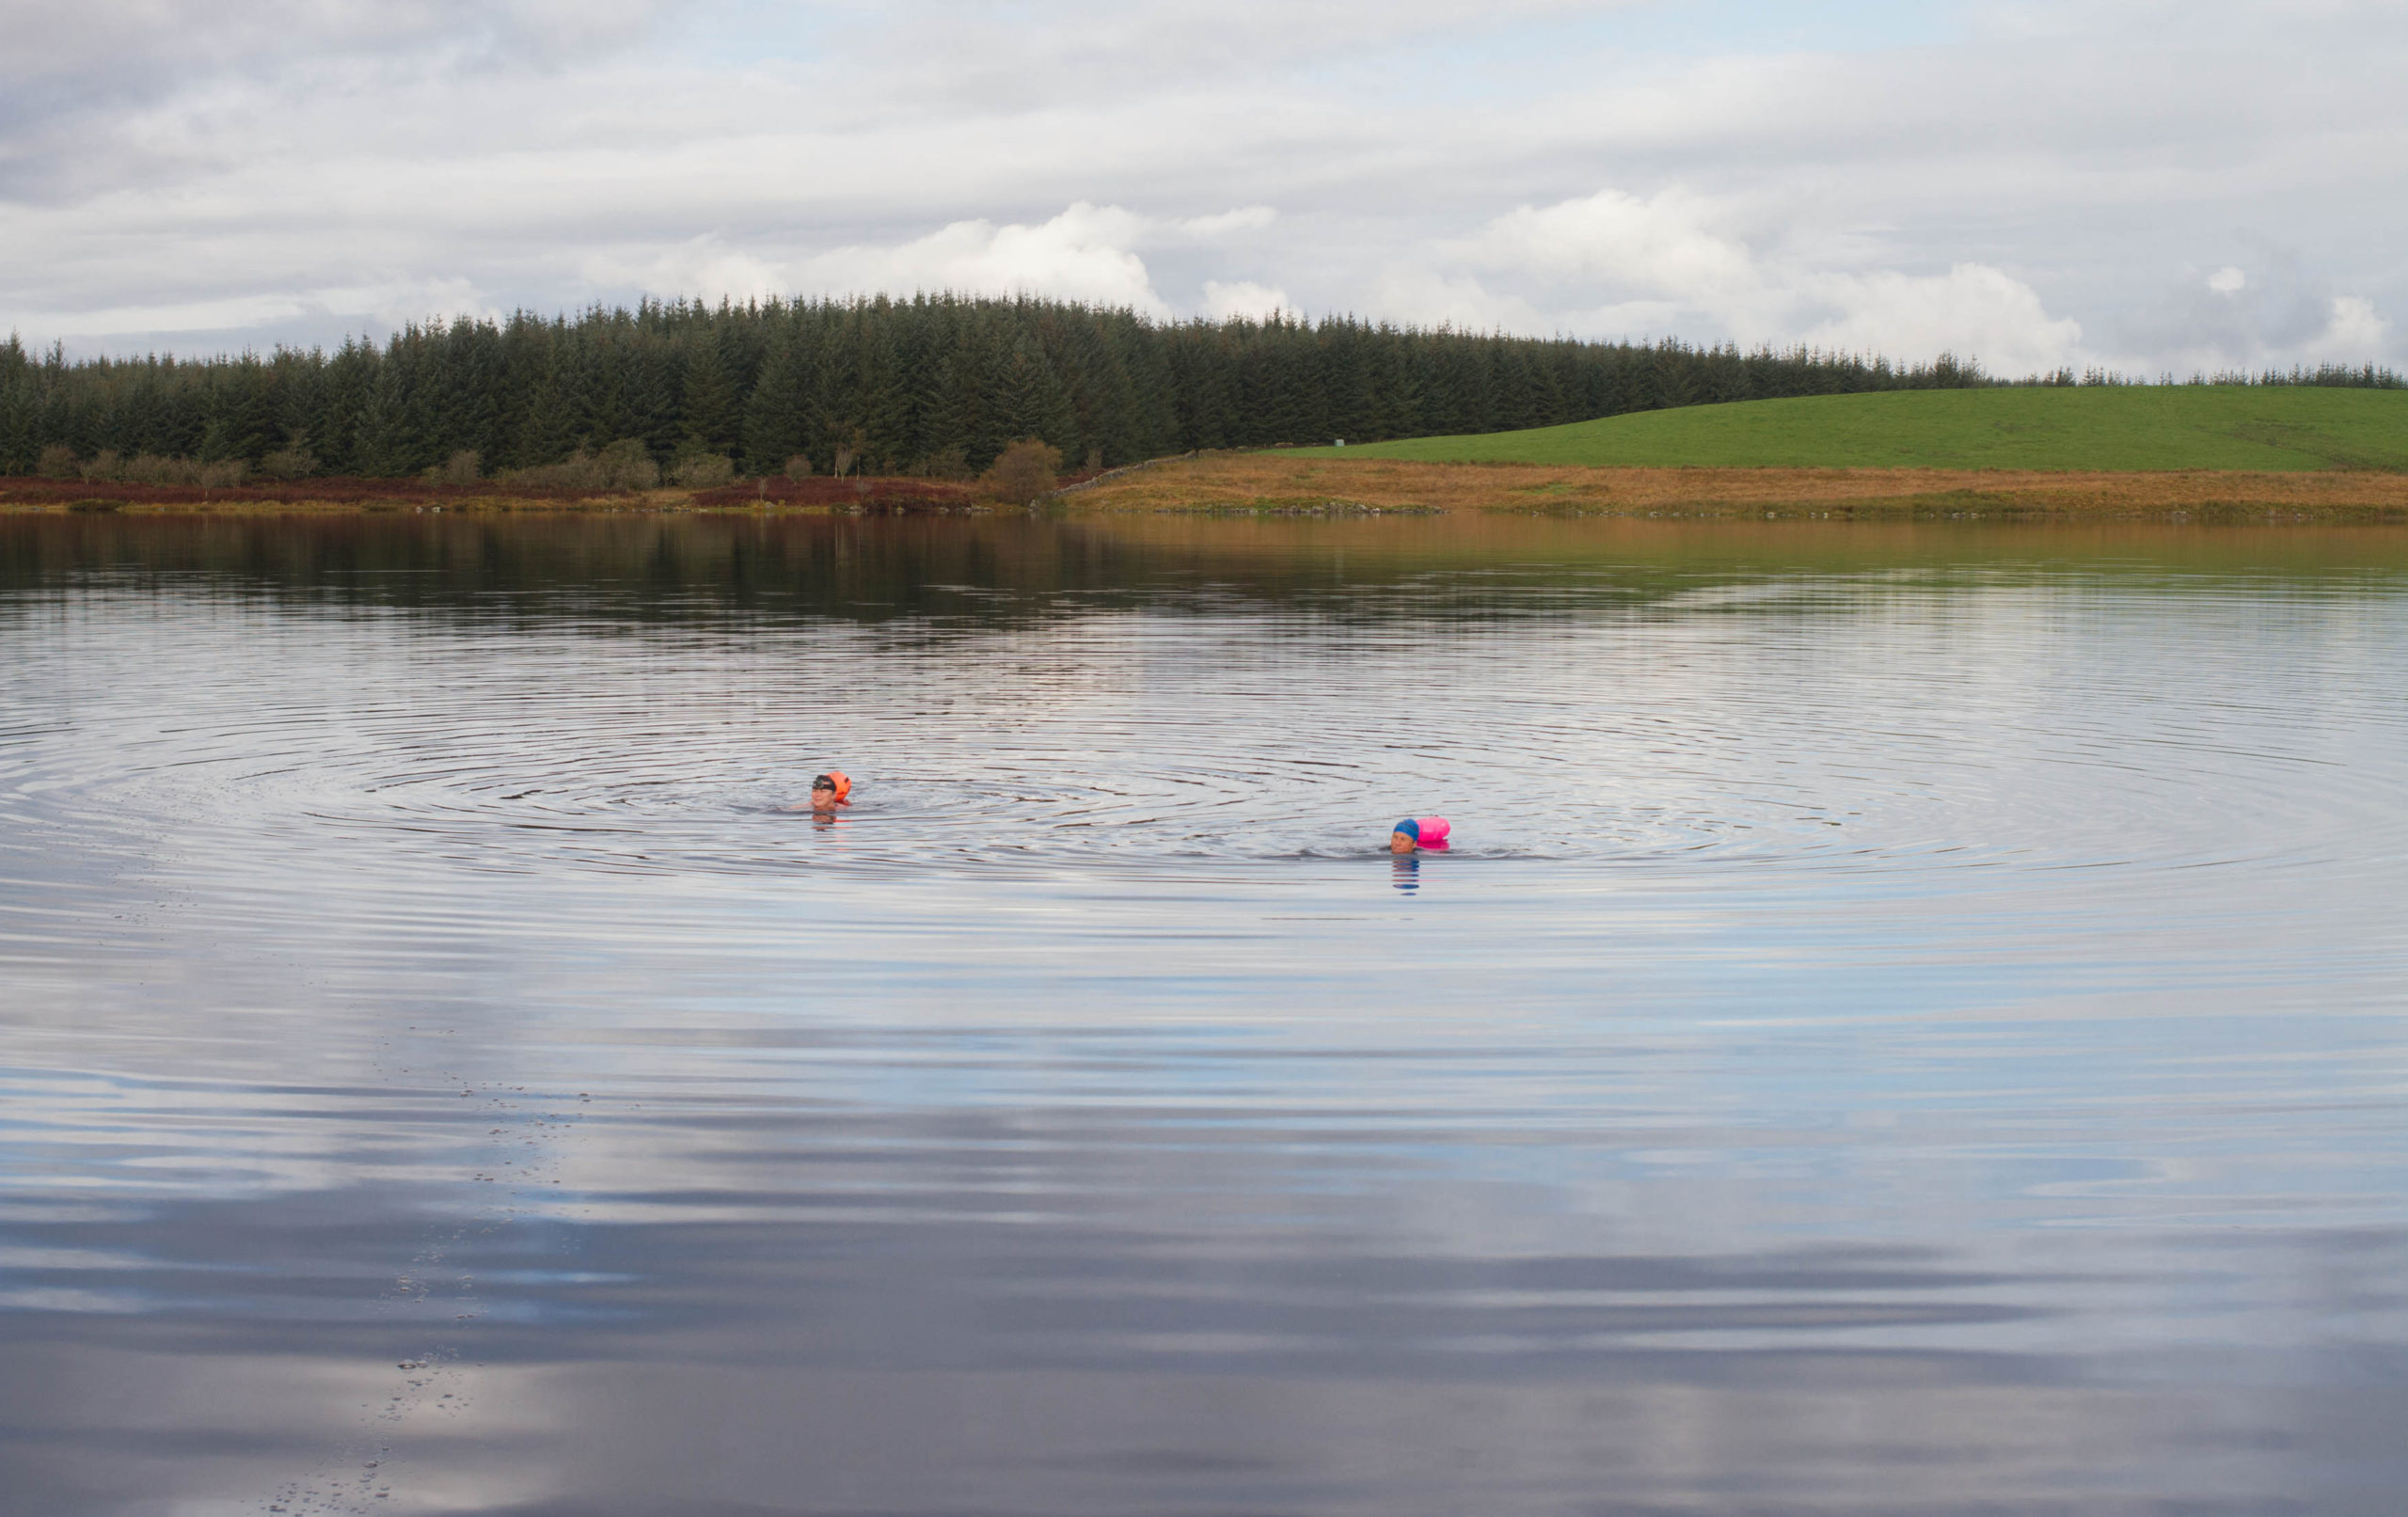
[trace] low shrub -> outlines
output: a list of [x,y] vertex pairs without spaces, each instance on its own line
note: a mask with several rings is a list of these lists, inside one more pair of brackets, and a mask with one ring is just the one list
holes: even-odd
[[191,460],[150,453],[139,453],[127,463],[122,471],[123,480],[133,482],[152,485],[186,485],[198,482],[198,467]]
[[606,447],[598,457],[609,489],[646,490],[657,487],[660,482],[660,468],[641,441],[624,438]]
[[699,490],[715,489],[728,484],[735,478],[735,466],[732,459],[724,454],[699,453],[683,456],[677,461],[672,475],[673,482],[682,487]]
[[452,452],[443,464],[429,467],[422,476],[428,482],[457,485],[473,485],[482,479],[482,455],[477,450],[459,450]]
[[309,477],[317,472],[319,461],[313,453],[298,445],[267,453],[261,461],[260,472],[267,478],[281,481],[293,481]]
[[594,491],[602,488],[602,473],[593,454],[581,450],[566,459],[548,465],[531,466],[502,470],[498,479],[504,484],[553,491]]
[[975,478],[975,471],[969,466],[965,449],[957,446],[925,456],[916,463],[910,471],[914,477],[965,482]]
[[1058,486],[1062,457],[1060,449],[1035,439],[1022,439],[1009,444],[978,480],[983,492],[992,498],[1012,504],[1026,506]]
[[581,450],[560,463],[504,471],[500,477],[503,483],[556,490],[609,491],[655,489],[659,484],[659,469],[640,440],[625,439],[610,444],[597,454]]

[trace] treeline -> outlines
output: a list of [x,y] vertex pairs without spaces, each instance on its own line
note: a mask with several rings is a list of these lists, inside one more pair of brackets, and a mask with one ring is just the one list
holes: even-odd
[[[1153,322],[1129,311],[1040,300],[923,297],[707,305],[684,302],[407,327],[384,343],[182,361],[169,356],[68,361],[57,349],[36,357],[14,338],[0,345],[0,473],[103,464],[136,475],[237,466],[278,475],[464,476],[547,469],[636,482],[662,472],[699,483],[733,469],[967,476],[986,467],[1010,440],[1040,438],[1073,464],[1107,466],[1191,450],[1501,431],[1693,403],[1883,389],[1971,387],[1999,382],[1948,356],[1914,366],[1845,354],[1517,338],[1369,324],[1353,318]],[[2387,370],[2346,382],[2399,384]]]
[[2390,368],[2370,363],[2354,366],[2328,362],[2313,367],[2298,364],[2288,370],[2199,371],[2179,382],[2170,371],[2154,377],[2125,374],[2093,366],[2078,378],[2070,368],[2018,383],[2048,386],[2144,387],[2182,385],[2253,387],[2327,387],[2397,389],[2408,387],[2408,381]]

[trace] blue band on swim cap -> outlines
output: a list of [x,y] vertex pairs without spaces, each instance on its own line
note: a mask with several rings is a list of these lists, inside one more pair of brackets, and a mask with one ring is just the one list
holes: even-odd
[[1420,829],[1417,819],[1407,818],[1396,824],[1391,831],[1403,833],[1414,839],[1418,843],[1420,838]]

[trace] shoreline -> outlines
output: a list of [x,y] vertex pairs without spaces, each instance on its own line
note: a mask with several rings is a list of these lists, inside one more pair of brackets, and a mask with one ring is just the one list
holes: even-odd
[[2408,474],[2350,471],[2250,472],[2203,470],[2139,472],[1909,468],[1601,467],[1515,464],[1440,464],[1287,455],[1271,452],[1169,460],[1143,475],[1093,485],[1080,497],[1080,514],[1169,512],[1189,514],[1282,514],[1484,513],[1578,517],[1744,519],[2202,519],[2408,523]]
[[[1907,520],[1982,519],[2408,524],[2408,474],[2365,471],[2245,472],[2205,470],[2138,472],[1908,468],[1627,467],[1355,460],[1267,452],[1193,454],[1144,462],[1069,483],[1029,509],[1053,517],[1151,514],[1202,516],[1418,516],[1483,514],[1640,519]],[[0,514],[163,515],[666,514],[848,516],[1019,514],[1023,507],[961,497],[935,499],[923,480],[867,481],[855,499],[727,498],[734,492],[681,490],[554,495],[379,481],[368,496],[353,482],[314,497],[307,483],[210,491],[206,497],[75,481],[0,480]]]

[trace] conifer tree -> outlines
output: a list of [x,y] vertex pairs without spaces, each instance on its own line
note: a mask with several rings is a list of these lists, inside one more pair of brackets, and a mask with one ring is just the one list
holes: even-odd
[[354,415],[349,452],[352,466],[363,475],[396,475],[409,472],[410,450],[403,417],[405,402],[401,364],[388,360],[373,368]]
[[788,458],[809,454],[814,440],[805,412],[809,403],[807,375],[809,357],[801,340],[790,329],[768,352],[744,413],[743,446],[745,465],[752,473],[766,475],[778,471]]
[[681,386],[681,451],[733,454],[738,450],[742,432],[743,413],[739,395],[715,337],[707,330],[697,332],[684,346],[685,370]]
[[1006,354],[995,380],[997,419],[1007,440],[1037,439],[1059,449],[1077,440],[1076,417],[1068,394],[1032,334],[1023,331]]
[[658,328],[638,331],[630,340],[622,393],[626,415],[619,437],[631,437],[642,442],[657,464],[673,458],[680,444],[682,399],[679,391],[684,358],[673,340]]
[[[312,428],[325,411],[328,374],[323,353],[314,350],[307,355],[281,351],[273,361],[278,374],[277,424],[278,447],[316,449]],[[128,387],[128,436],[140,436],[145,444],[135,450],[157,451],[149,445],[151,428],[139,419],[155,407],[155,389],[150,384],[140,383]]]
[[433,419],[426,441],[427,463],[438,462],[463,450],[472,450],[489,462],[499,455],[502,404],[499,391],[503,370],[503,336],[493,324],[463,319],[452,324],[436,341],[439,393],[433,397]]
[[382,448],[387,462],[383,473],[415,474],[440,462],[444,455],[441,423],[446,402],[443,355],[439,338],[426,328],[405,327],[393,368],[396,373],[394,404],[387,415]]
[[892,308],[872,312],[851,328],[849,345],[854,367],[848,388],[854,403],[848,408],[850,426],[845,430],[858,436],[864,471],[895,472],[920,454],[904,350],[902,320],[885,320]]
[[[1080,463],[1092,453],[1112,464],[1190,449],[1478,432],[1707,402],[1992,383],[1975,368],[1946,356],[1922,364],[1824,352],[1523,339],[1367,324],[1351,318],[1153,322],[1132,312],[1038,300],[923,295],[911,299],[642,305],[562,317],[440,322],[337,349],[184,360],[167,356],[69,362],[56,344],[37,356],[13,338],[0,348],[0,470],[30,470],[45,448],[250,460],[303,438],[328,473],[410,473],[473,448],[493,466],[545,465],[630,438],[661,463],[681,451],[740,451],[748,467],[774,471],[798,452],[828,468],[839,448],[863,450],[865,467],[984,468],[1015,437],[1038,437]],[[2398,373],[2369,364],[2231,377],[2256,383],[2400,387]]]
[[[377,355],[362,341],[349,338],[326,364],[320,413],[309,425],[310,437],[325,470],[341,474],[363,474],[369,471],[357,446],[362,415],[377,369]],[[181,449],[160,447],[153,450],[171,456],[182,452]]]
[[583,438],[578,378],[574,371],[576,358],[567,340],[554,344],[546,356],[532,392],[523,409],[508,453],[515,466],[541,466],[559,463],[577,450]]
[[522,467],[557,460],[527,458],[523,450],[530,430],[530,420],[536,397],[546,387],[553,351],[552,328],[525,311],[516,312],[501,329],[491,449],[485,454],[488,465],[497,469]]
[[[253,356],[247,355],[217,372],[210,417],[200,453],[205,460],[257,462],[279,438],[271,372]],[[97,443],[78,451],[98,451],[106,443]]]
[[37,417],[31,364],[19,338],[12,333],[0,347],[0,472],[19,474],[30,471],[39,455],[36,428]]

